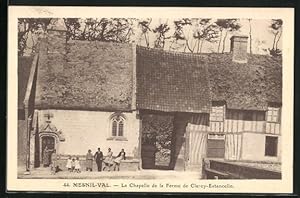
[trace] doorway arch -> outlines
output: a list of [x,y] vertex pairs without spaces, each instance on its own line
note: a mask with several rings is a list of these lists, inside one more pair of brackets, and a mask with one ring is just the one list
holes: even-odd
[[[46,146],[51,150],[53,151],[55,149],[58,154],[59,152],[59,144],[61,141],[65,141],[65,139],[61,131],[57,130],[57,128],[50,122],[52,121],[45,121],[47,122],[40,127],[40,131],[38,134],[38,143],[36,148],[36,152],[38,155],[39,160],[36,162],[38,165],[39,167],[42,163],[43,165],[44,150]],[[49,158],[49,162],[51,161],[50,156],[52,155],[50,154]]]

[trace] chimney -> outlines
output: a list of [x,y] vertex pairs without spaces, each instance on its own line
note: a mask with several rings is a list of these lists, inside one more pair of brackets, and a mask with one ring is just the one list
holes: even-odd
[[66,51],[66,42],[67,36],[66,38],[67,30],[64,21],[62,18],[56,18],[51,20],[49,25],[47,28],[47,34],[48,32],[47,41],[47,52],[48,64],[52,66],[53,71],[58,73],[63,72],[64,68]]
[[232,36],[231,39],[231,45],[230,50],[232,53],[233,54],[232,59],[233,62],[242,63],[247,63],[247,50],[248,36]]

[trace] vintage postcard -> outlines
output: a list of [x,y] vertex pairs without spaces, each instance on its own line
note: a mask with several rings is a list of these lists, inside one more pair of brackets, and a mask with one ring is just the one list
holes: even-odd
[[247,8],[113,7],[40,7],[10,6],[9,10],[8,75],[7,187],[9,191],[86,191],[109,192],[166,192],[291,193],[293,184],[293,104],[294,10],[290,8]]

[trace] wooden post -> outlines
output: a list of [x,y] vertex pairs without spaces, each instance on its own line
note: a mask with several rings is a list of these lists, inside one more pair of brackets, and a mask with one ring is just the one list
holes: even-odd
[[139,166],[139,170],[143,169],[142,168],[142,116],[140,111],[137,111],[137,113],[139,121],[139,135],[138,150]]
[[[29,117],[26,117],[27,125],[26,123],[27,128],[26,126],[27,138],[26,154],[26,170],[25,174],[30,174],[30,138],[31,124],[30,124],[32,120],[31,116],[27,116]],[[25,109],[26,112],[27,110],[27,113],[24,114],[28,114],[28,113],[28,109]]]
[[184,159],[185,157],[184,170],[186,171],[188,167],[189,157],[189,147],[190,135],[190,131],[188,125],[189,127],[188,123],[185,129],[185,154]]

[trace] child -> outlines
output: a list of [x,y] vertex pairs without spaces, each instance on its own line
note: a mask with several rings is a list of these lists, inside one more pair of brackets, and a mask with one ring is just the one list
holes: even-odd
[[72,173],[72,159],[70,155],[69,158],[68,157],[66,167],[70,173],[71,171]]
[[75,161],[75,172],[80,173],[81,172],[81,168],[79,158],[78,156]]
[[72,173],[75,169],[75,158],[73,158],[71,162],[71,167],[72,165],[71,171]]

